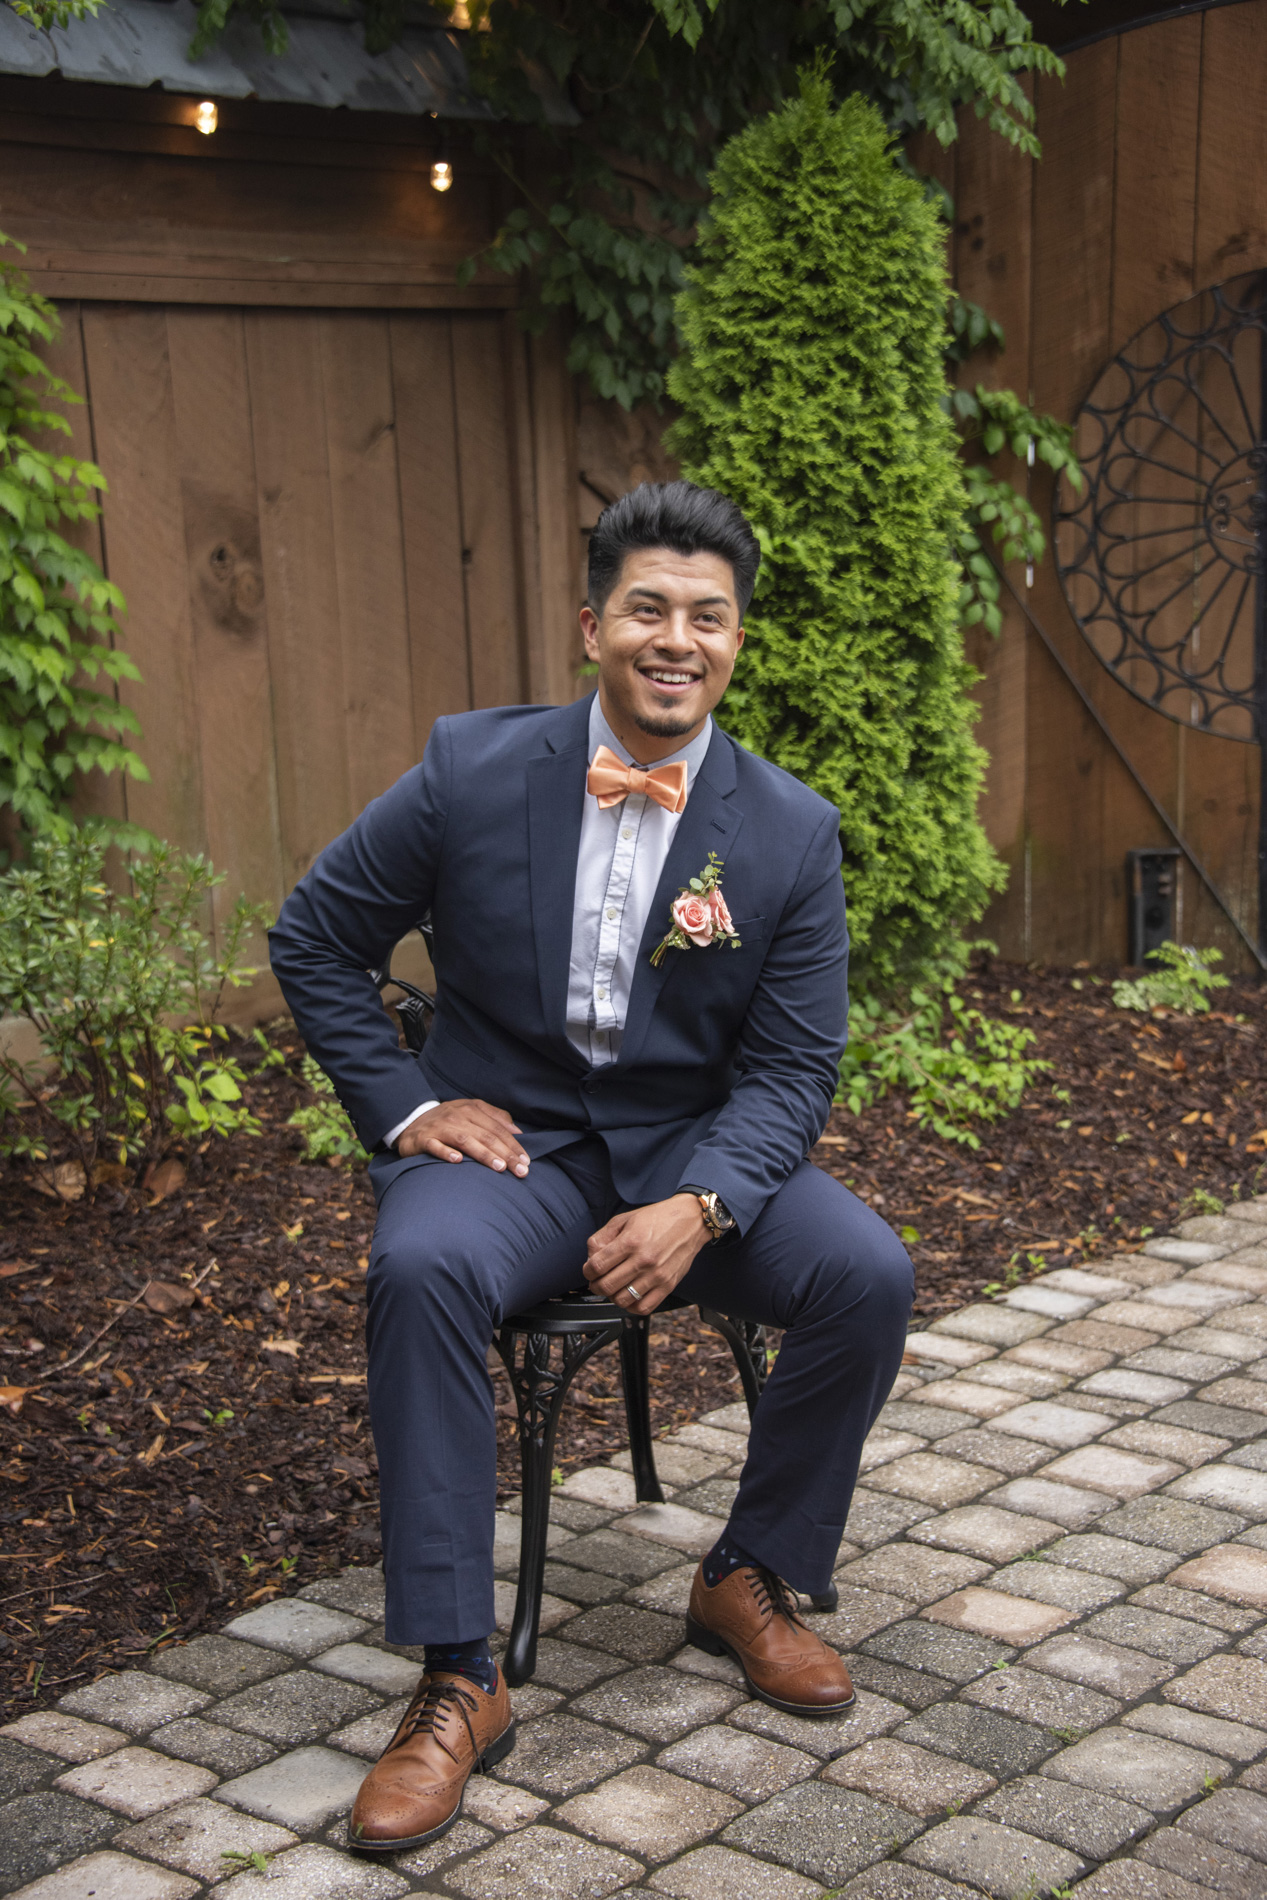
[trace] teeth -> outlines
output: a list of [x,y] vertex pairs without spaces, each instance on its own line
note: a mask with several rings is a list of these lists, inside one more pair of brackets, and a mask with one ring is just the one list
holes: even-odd
[[675,684],[680,683],[689,683],[694,679],[692,675],[684,673],[672,673],[664,671],[649,671],[647,676],[663,683]]

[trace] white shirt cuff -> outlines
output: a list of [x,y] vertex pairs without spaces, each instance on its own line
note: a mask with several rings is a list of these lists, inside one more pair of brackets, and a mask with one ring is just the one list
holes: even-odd
[[384,1145],[394,1147],[398,1139],[408,1126],[421,1114],[439,1105],[438,1099],[432,1099],[421,1104],[406,1117],[386,1133],[383,1138]]

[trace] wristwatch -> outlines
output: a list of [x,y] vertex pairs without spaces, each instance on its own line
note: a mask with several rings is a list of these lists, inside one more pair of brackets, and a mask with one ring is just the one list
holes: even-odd
[[704,1222],[710,1236],[710,1244],[716,1244],[736,1228],[735,1218],[715,1191],[703,1189],[695,1184],[683,1184],[679,1191],[693,1194],[699,1202]]

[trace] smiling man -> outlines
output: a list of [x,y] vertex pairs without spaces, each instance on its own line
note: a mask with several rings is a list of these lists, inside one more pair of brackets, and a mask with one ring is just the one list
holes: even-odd
[[[748,522],[722,495],[680,482],[641,487],[606,509],[591,537],[584,639],[598,672],[598,693],[568,708],[503,708],[438,720],[423,760],[325,851],[288,900],[272,936],[272,962],[300,1029],[371,1150],[378,1215],[368,1277],[369,1396],[380,1471],[388,1640],[425,1647],[424,1676],[396,1735],[362,1787],[349,1825],[353,1846],[386,1853],[434,1840],[456,1819],[471,1769],[501,1760],[515,1740],[506,1684],[491,1654],[496,1438],[487,1349],[501,1317],[582,1284],[644,1316],[671,1294],[786,1330],[754,1423],[732,1516],[695,1577],[685,1631],[690,1644],[737,1659],[752,1694],[794,1715],[838,1716],[854,1699],[845,1665],[800,1619],[792,1590],[820,1594],[829,1584],[866,1436],[900,1364],[912,1291],[910,1263],[889,1227],[807,1158],[827,1119],[845,1038],[847,941],[837,811],[797,781],[733,743],[711,718],[731,678],[761,556]],[[368,973],[428,909],[433,925],[438,1009],[421,1058],[402,1050]]]

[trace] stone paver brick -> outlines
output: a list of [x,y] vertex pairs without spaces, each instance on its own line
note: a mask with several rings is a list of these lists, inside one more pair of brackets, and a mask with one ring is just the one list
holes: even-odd
[[659,1768],[644,1765],[631,1768],[607,1780],[592,1791],[574,1796],[557,1809],[557,1818],[579,1832],[615,1848],[633,1853],[651,1862],[666,1860],[705,1840],[743,1812],[743,1803],[719,1789],[705,1787]]
[[1259,1373],[1259,1367],[1246,1368],[1250,1377],[1227,1377],[1201,1389],[1196,1397],[1206,1402],[1226,1405],[1267,1413],[1267,1387]]
[[0,1739],[0,1800],[6,1800],[14,1795],[32,1790],[47,1777],[57,1772],[63,1765],[60,1759],[44,1751],[31,1748],[9,1738]]
[[963,1503],[977,1496],[994,1482],[994,1475],[984,1468],[952,1459],[931,1451],[908,1453],[870,1473],[868,1488],[885,1492],[943,1508]]
[[1213,1889],[1230,1900],[1262,1900],[1263,1870],[1260,1864],[1178,1828],[1158,1829],[1138,1850],[1142,1861],[1185,1879],[1204,1889]]
[[577,1692],[614,1673],[624,1666],[620,1658],[591,1648],[584,1648],[549,1637],[539,1640],[535,1678],[537,1682],[568,1693]]
[[[938,1381],[929,1388],[930,1401],[938,1405],[961,1411],[977,1418],[989,1419],[1015,1406],[1020,1400],[1015,1392],[960,1376],[951,1379]],[[912,1392],[910,1402],[919,1402],[923,1395]]]
[[1102,1534],[1173,1551],[1181,1557],[1232,1537],[1245,1528],[1246,1519],[1167,1496],[1151,1496],[1137,1499],[1101,1519],[1097,1528]]
[[1078,1900],[1209,1900],[1209,1892],[1178,1876],[1135,1860],[1114,1860],[1079,1884],[1076,1890]]
[[782,1793],[730,1824],[722,1836],[723,1842],[776,1861],[833,1888],[905,1844],[919,1831],[920,1823],[904,1810],[856,1791],[833,1787],[816,1780]]
[[312,1665],[315,1670],[358,1683],[384,1695],[413,1694],[421,1676],[418,1663],[400,1655],[362,1643],[349,1643],[337,1646],[313,1658]]
[[911,1615],[914,1608],[909,1601],[885,1593],[838,1583],[838,1609],[828,1614],[806,1613],[812,1627],[823,1639],[842,1651],[852,1649],[878,1630]]
[[1027,1662],[1033,1667],[1101,1690],[1124,1701],[1133,1701],[1150,1692],[1173,1673],[1172,1668],[1141,1653],[1074,1632],[1058,1635],[1027,1654]]
[[1040,1369],[999,1358],[979,1368],[974,1376],[981,1385],[998,1386],[1012,1392],[1032,1397],[1048,1397],[1067,1388],[1070,1383],[1069,1375]]
[[368,1760],[374,1760],[385,1750],[409,1705],[409,1698],[401,1698],[329,1735],[327,1739],[329,1745]]
[[1241,1634],[1260,1620],[1261,1611],[1243,1607],[1236,1603],[1219,1599],[1200,1590],[1178,1587],[1166,1583],[1147,1586],[1132,1596],[1131,1600],[1140,1605],[1193,1621],[1205,1622],[1230,1634]]
[[1262,1722],[1267,1705],[1267,1663],[1246,1656],[1227,1654],[1209,1658],[1167,1684],[1163,1693],[1165,1700],[1251,1726]]
[[992,1672],[961,1690],[962,1700],[1015,1717],[1050,1731],[1092,1731],[1121,1713],[1122,1702],[1077,1683],[1069,1682],[1016,1665],[1004,1671]]
[[1098,1608],[1122,1596],[1126,1587],[1117,1579],[1099,1576],[1064,1565],[1037,1560],[1028,1560],[1015,1563],[996,1573],[990,1580],[990,1589],[1049,1604],[1074,1612],[1084,1612]]
[[1024,1721],[1019,1721],[994,1711],[960,1702],[935,1705],[899,1728],[897,1738],[927,1748],[932,1752],[966,1761],[990,1774],[1000,1783],[1038,1767],[1060,1744],[1049,1734]]
[[227,1698],[216,1705],[214,1712],[216,1722],[288,1747],[315,1740],[378,1706],[378,1698],[362,1686],[304,1669],[294,1669]]
[[935,1334],[944,1334],[998,1347],[1012,1347],[1034,1338],[1048,1330],[1051,1323],[1046,1317],[1011,1310],[992,1304],[975,1304],[934,1321],[928,1330]]
[[1006,1562],[1051,1541],[1062,1534],[1062,1526],[1052,1520],[1027,1516],[992,1505],[964,1506],[913,1526],[910,1533],[912,1541],[961,1550],[997,1563]]
[[1059,1327],[1054,1336],[1052,1344],[1077,1345],[1101,1352],[1103,1364],[1121,1354],[1141,1351],[1153,1346],[1160,1335],[1136,1325],[1108,1324],[1096,1318],[1070,1321]]
[[940,1408],[929,1402],[914,1403],[890,1398],[879,1415],[878,1423],[885,1429],[910,1432],[927,1441],[939,1439],[963,1428],[964,1418],[947,1408]]
[[980,1889],[970,1889],[957,1882],[947,1881],[922,1869],[903,1863],[890,1861],[878,1864],[840,1889],[834,1900],[978,1900]]
[[642,1867],[627,1855],[548,1826],[535,1825],[508,1836],[445,1873],[446,1884],[470,1900],[600,1900],[642,1877]]
[[1048,1449],[1032,1441],[993,1432],[986,1426],[960,1432],[938,1441],[938,1449],[952,1457],[991,1468],[1003,1476],[1014,1477],[1025,1475],[1046,1461],[1050,1454]]
[[1075,1409],[1057,1402],[1038,1400],[1019,1406],[993,1422],[994,1430],[1026,1437],[1054,1447],[1074,1448],[1090,1441],[1109,1428],[1107,1421],[1098,1414]]
[[4,1828],[0,1835],[0,1890],[6,1892],[58,1867],[62,1862],[100,1846],[118,1829],[119,1817],[61,1790],[46,1790],[19,1795],[4,1806]]
[[1159,1812],[1172,1809],[1198,1795],[1211,1777],[1222,1778],[1229,1768],[1225,1760],[1154,1735],[1122,1728],[1106,1728],[1063,1750],[1044,1764],[1043,1775],[1076,1783]]
[[568,1640],[642,1663],[658,1662],[680,1647],[682,1642],[682,1625],[679,1620],[624,1603],[616,1603],[595,1608],[581,1614],[568,1624]]
[[1237,1467],[1227,1464],[1212,1464],[1187,1473],[1168,1487],[1167,1496],[1195,1501],[1232,1511],[1249,1520],[1267,1519],[1267,1473]]
[[987,1495],[986,1503],[1006,1508],[1020,1514],[1031,1514],[1052,1522],[1067,1530],[1081,1529],[1114,1508],[1116,1499],[1078,1486],[1053,1482],[1043,1477],[1027,1477],[1014,1480]]
[[923,1617],[958,1629],[975,1632],[1003,1643],[1021,1647],[1040,1640],[1070,1620],[1072,1612],[996,1590],[972,1586],[929,1607],[921,1613]]
[[[325,1578],[304,1587],[298,1593],[301,1599],[315,1602],[346,1613],[370,1623],[381,1621],[385,1613],[385,1584],[381,1567],[350,1566],[333,1577]],[[518,1520],[510,1519],[503,1512],[496,1515],[496,1530],[501,1535],[503,1526],[514,1526],[514,1550],[517,1557],[519,1533]]]
[[577,1537],[566,1545],[568,1563],[619,1578],[628,1583],[641,1582],[681,1561],[675,1550],[647,1539],[603,1528]]
[[221,1880],[225,1872],[225,1852],[275,1852],[298,1843],[292,1831],[234,1810],[217,1800],[198,1798],[124,1830],[118,1835],[116,1845],[203,1880]]
[[1112,1607],[1088,1619],[1081,1627],[1087,1636],[1141,1651],[1148,1655],[1178,1664],[1189,1664],[1209,1655],[1226,1641],[1225,1635],[1209,1626],[1131,1604]]
[[1125,1369],[1152,1372],[1196,1384],[1206,1382],[1234,1370],[1240,1362],[1211,1354],[1190,1351],[1170,1345],[1148,1348],[1130,1356],[1122,1362]]
[[920,1359],[951,1366],[957,1369],[967,1369],[992,1358],[997,1349],[943,1332],[928,1331],[907,1334],[906,1353]]
[[519,1732],[515,1749],[497,1769],[498,1777],[548,1796],[567,1796],[586,1788],[636,1761],[643,1748],[635,1740],[566,1713],[556,1713],[539,1718]]
[[220,1785],[216,1799],[264,1819],[300,1831],[311,1831],[328,1819],[349,1810],[370,1763],[326,1747],[306,1747],[292,1751],[259,1768]]
[[[544,1588],[562,1600],[586,1606],[614,1600],[624,1593],[626,1586],[618,1579],[610,1578],[599,1572],[588,1571],[556,1561],[547,1561],[543,1573]],[[666,1607],[665,1601],[647,1597],[644,1593],[652,1591],[663,1579],[658,1577],[633,1587],[630,1599],[643,1603],[645,1607]],[[664,1579],[673,1579],[678,1572],[668,1571],[662,1574]],[[688,1576],[693,1573],[693,1566],[688,1566]]]
[[889,1736],[869,1741],[835,1761],[823,1771],[822,1780],[883,1798],[926,1818],[943,1813],[953,1805],[959,1806],[991,1791],[998,1784],[992,1775],[964,1763]]
[[[451,1863],[493,1843],[495,1836],[490,1830],[466,1819],[459,1819],[438,1841],[395,1857],[393,1864],[398,1871],[426,1878],[440,1870],[447,1870]],[[341,1835],[341,1824],[336,1824],[335,1833]],[[341,1839],[333,1843],[341,1846]]]
[[1121,1448],[1100,1443],[1073,1451],[1044,1468],[1043,1476],[1051,1480],[1081,1486],[1125,1500],[1141,1496],[1182,1475],[1183,1467],[1171,1461],[1147,1458]]
[[1080,1384],[1078,1390],[1096,1395],[1138,1400],[1152,1407],[1185,1397],[1190,1388],[1185,1382],[1155,1374],[1113,1369],[1097,1373]]
[[1106,1303],[1098,1309],[1096,1317],[1098,1322],[1107,1328],[1144,1332],[1157,1336],[1166,1337],[1175,1332],[1191,1328],[1194,1322],[1193,1313],[1167,1307],[1150,1299],[1136,1298]]
[[1147,1240],[1143,1251],[1150,1257],[1184,1266],[1197,1267],[1220,1257],[1230,1249],[1219,1244],[1172,1236],[1160,1236]]
[[1186,1466],[1201,1464],[1229,1450],[1232,1441],[1203,1433],[1192,1432],[1184,1428],[1157,1424],[1154,1420],[1141,1420],[1117,1427],[1100,1442],[1164,1459]]
[[922,1449],[926,1441],[911,1432],[893,1431],[877,1425],[864,1443],[859,1470],[864,1474],[911,1451]]
[[216,1783],[216,1774],[200,1766],[171,1758],[142,1747],[134,1746],[115,1751],[97,1761],[81,1764],[59,1775],[56,1785],[64,1790],[138,1820],[196,1796],[207,1793]]
[[929,1831],[905,1851],[904,1858],[937,1873],[970,1881],[997,1900],[1014,1900],[1019,1892],[1041,1893],[1054,1886],[1066,1885],[1086,1869],[1087,1861],[1065,1849],[1014,1828],[975,1816],[950,1819]]
[[1155,1581],[1172,1568],[1173,1560],[1169,1553],[1098,1532],[1072,1536],[1044,1550],[1043,1560],[1066,1565],[1092,1573],[1120,1579],[1124,1583],[1136,1586]]
[[921,1711],[952,1695],[956,1685],[935,1674],[874,1658],[860,1651],[849,1658],[849,1667],[856,1689],[860,1685],[884,1698],[890,1698],[905,1705],[904,1712],[911,1710]]
[[1085,1314],[1096,1303],[1093,1298],[1052,1287],[1045,1284],[1020,1287],[1005,1296],[1000,1303],[1014,1310],[1026,1311],[1061,1319],[1074,1318]]
[[82,1720],[56,1710],[30,1712],[0,1730],[0,1735],[65,1760],[76,1762],[93,1760],[127,1743],[128,1737],[123,1731]]
[[770,1738],[823,1760],[840,1754],[872,1736],[887,1732],[908,1718],[908,1708],[859,1686],[857,1670],[854,1671],[856,1702],[844,1717],[829,1719],[798,1717],[756,1701],[745,1703],[728,1718],[727,1726]]
[[877,1492],[860,1487],[854,1494],[850,1508],[847,1528],[849,1538],[857,1548],[868,1549],[891,1543],[913,1524],[933,1514],[935,1506]]
[[190,1900],[199,1890],[197,1883],[187,1877],[106,1849],[71,1862],[23,1889],[17,1900],[85,1900],[85,1896],[95,1896],[95,1900]]
[[305,1844],[280,1855],[269,1863],[266,1874],[247,1870],[214,1888],[215,1900],[390,1900],[411,1890],[409,1881],[385,1866],[352,1861],[348,1855],[318,1844]]
[[1246,1763],[1267,1752],[1267,1732],[1193,1711],[1175,1704],[1147,1702],[1123,1716],[1123,1726],[1157,1735],[1235,1762]]
[[121,1730],[134,1737],[142,1736],[162,1723],[202,1709],[211,1699],[206,1693],[183,1685],[171,1683],[138,1671],[104,1677],[61,1698],[58,1704],[60,1710]]
[[874,1551],[844,1566],[837,1574],[838,1582],[876,1590],[918,1604],[925,1604],[987,1575],[990,1567],[986,1562],[963,1555],[941,1552],[908,1544],[894,1544],[885,1549]]
[[1220,1789],[1186,1812],[1180,1819],[1179,1827],[1262,1862],[1267,1862],[1267,1797],[1243,1787]]
[[701,1421],[678,1428],[674,1435],[676,1442],[694,1446],[707,1451],[716,1451],[732,1462],[740,1461],[746,1454],[747,1430],[740,1437],[733,1433],[722,1431]]
[[152,1732],[147,1739],[152,1748],[185,1761],[196,1763],[220,1776],[230,1776],[240,1774],[271,1759],[277,1751],[272,1745],[257,1737],[229,1729],[197,1716],[180,1718]]
[[[641,1505],[638,1510],[617,1520],[616,1527],[620,1532],[641,1535],[678,1553],[685,1552],[697,1558],[705,1554],[717,1540],[720,1528],[718,1516],[706,1514],[704,1510],[668,1502]],[[708,1502],[696,1493],[690,1493],[692,1504]],[[721,1516],[728,1512],[728,1504],[722,1508]],[[735,1488],[726,1481],[730,1493]]]
[[718,1682],[704,1680],[672,1669],[650,1667],[626,1672],[579,1697],[573,1705],[577,1714],[613,1724],[653,1742],[667,1742],[724,1716],[745,1699],[742,1693]]
[[1039,1776],[1019,1778],[981,1803],[978,1812],[1005,1825],[1019,1828],[1065,1847],[1092,1861],[1103,1860],[1154,1827],[1154,1816],[1146,1808],[1088,1788]]
[[1231,1544],[1210,1549],[1171,1573],[1170,1583],[1193,1591],[1207,1593],[1267,1613],[1267,1554],[1246,1546]]
[[1067,1340],[1046,1337],[1012,1348],[1003,1354],[1004,1360],[1077,1377],[1087,1375],[1110,1364],[1114,1355],[1101,1349],[1077,1344]]
[[951,1627],[940,1627],[924,1621],[910,1620],[878,1633],[863,1646],[866,1654],[913,1669],[927,1671],[948,1681],[967,1682],[998,1663],[1010,1660],[1015,1651],[971,1632]]
[[821,1764],[811,1753],[725,1725],[700,1728],[659,1753],[656,1766],[722,1790],[749,1803],[760,1802],[816,1773]]
[[462,1801],[462,1816],[499,1833],[512,1832],[537,1820],[549,1807],[548,1801],[525,1790],[500,1782],[487,1775],[473,1774],[467,1782]]
[[669,1865],[655,1869],[646,1883],[650,1891],[669,1896],[671,1900],[814,1900],[825,1892],[819,1884],[789,1869],[777,1867],[717,1844],[695,1849]]
[[275,1601],[239,1616],[226,1625],[225,1634],[275,1650],[296,1659],[306,1659],[341,1642],[349,1641],[364,1633],[365,1625],[362,1620],[301,1598],[288,1598]]
[[285,1656],[247,1641],[238,1641],[222,1635],[206,1635],[162,1653],[150,1665],[152,1672],[169,1680],[188,1684],[216,1696],[227,1695],[284,1671],[288,1665]]

